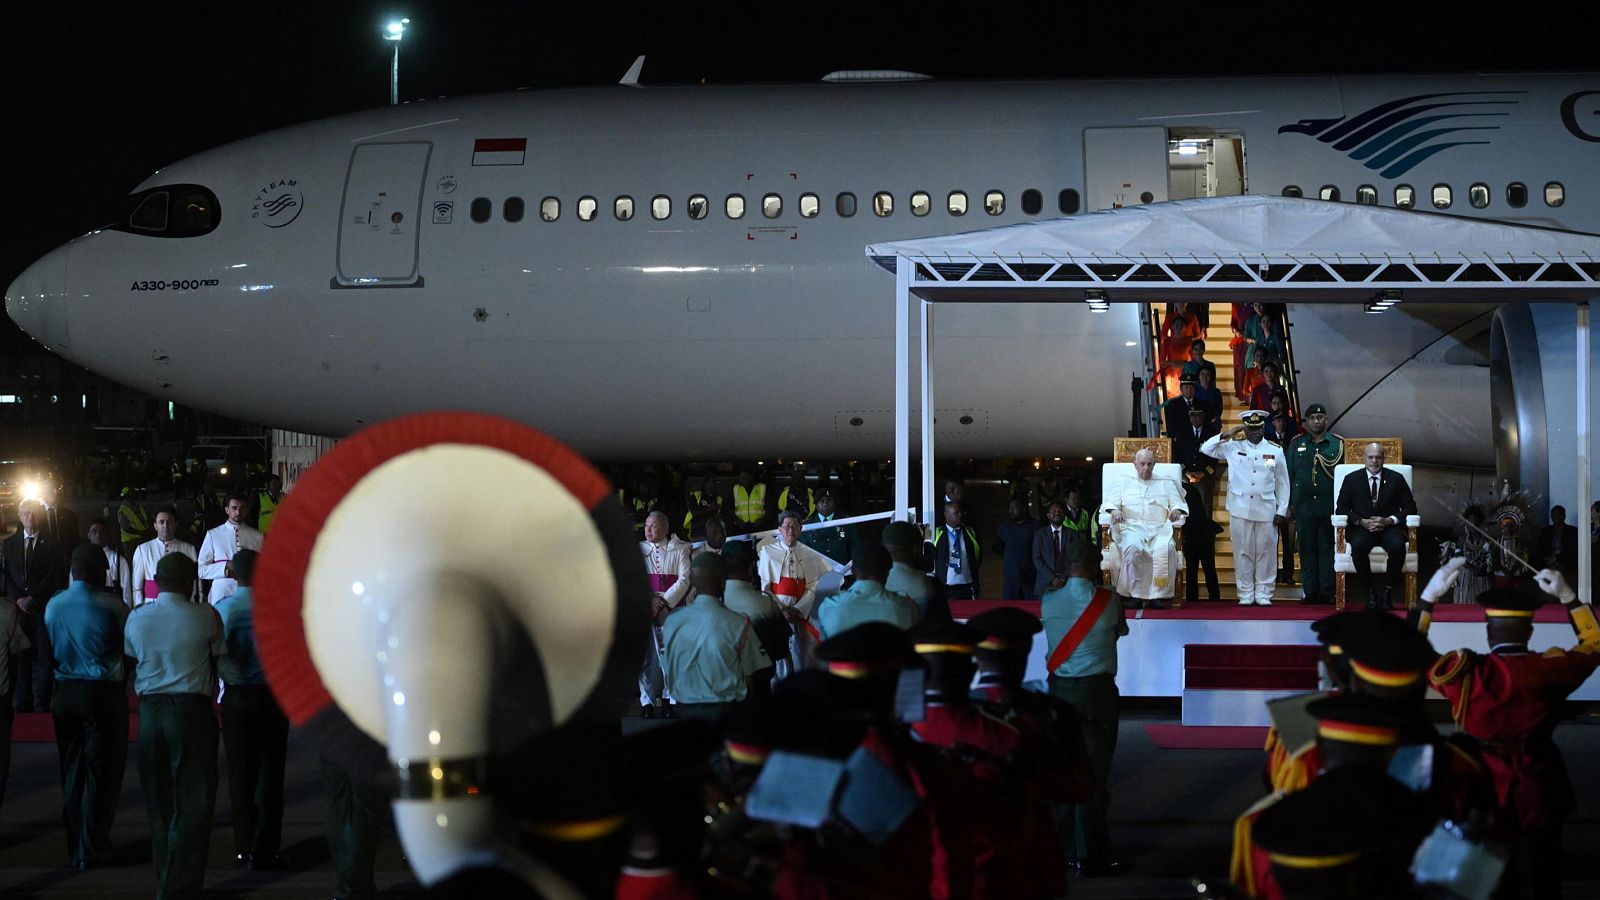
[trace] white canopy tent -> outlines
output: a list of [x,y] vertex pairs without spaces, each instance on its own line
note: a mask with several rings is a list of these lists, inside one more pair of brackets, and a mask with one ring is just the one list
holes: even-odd
[[[1234,196],[1158,203],[929,238],[868,245],[865,254],[896,277],[896,510],[909,508],[911,297],[919,298],[923,511],[929,517],[933,508],[932,305],[941,302],[1078,302],[1233,301],[1461,303],[1563,302],[1577,304],[1577,373],[1589,371],[1589,299],[1600,294],[1600,236],[1420,211],[1282,197]],[[1577,377],[1578,534],[1587,533],[1590,506],[1588,379]],[[1590,597],[1588,543],[1579,541],[1580,596]]]

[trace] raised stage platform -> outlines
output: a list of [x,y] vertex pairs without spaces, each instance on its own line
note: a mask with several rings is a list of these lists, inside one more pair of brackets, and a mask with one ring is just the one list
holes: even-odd
[[[1276,645],[1316,645],[1309,623],[1334,613],[1331,605],[1304,606],[1289,601],[1269,607],[1243,607],[1230,603],[1197,602],[1179,610],[1131,610],[1126,612],[1130,633],[1119,641],[1117,685],[1124,696],[1179,698],[1184,694],[1184,646],[1201,644]],[[1463,647],[1487,653],[1483,611],[1475,606],[1451,605],[1437,607],[1429,638],[1439,652]],[[1533,650],[1572,646],[1576,639],[1564,611],[1553,603],[1536,613]],[[1038,601],[952,601],[953,616],[962,620],[997,606],[1015,606],[1038,615]],[[1049,651],[1042,632],[1036,639],[1029,666],[1028,680],[1045,680],[1045,663]],[[1583,701],[1600,700],[1600,673],[1595,674],[1571,698]]]

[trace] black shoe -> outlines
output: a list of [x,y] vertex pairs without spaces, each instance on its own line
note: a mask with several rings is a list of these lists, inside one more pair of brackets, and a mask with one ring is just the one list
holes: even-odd
[[286,857],[279,853],[267,854],[250,854],[249,869],[256,871],[281,871],[290,868],[289,861]]
[[1147,607],[1151,609],[1161,610],[1167,608],[1167,604],[1159,599],[1152,599],[1147,602]]

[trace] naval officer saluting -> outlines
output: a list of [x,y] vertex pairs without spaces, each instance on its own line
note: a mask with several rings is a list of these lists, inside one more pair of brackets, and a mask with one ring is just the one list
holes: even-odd
[[1277,527],[1284,521],[1290,495],[1289,478],[1282,447],[1263,438],[1267,412],[1260,410],[1251,410],[1242,414],[1243,425],[1209,438],[1201,446],[1201,452],[1228,463],[1228,490],[1227,505],[1235,564],[1235,575],[1240,605],[1270,605],[1276,574]]

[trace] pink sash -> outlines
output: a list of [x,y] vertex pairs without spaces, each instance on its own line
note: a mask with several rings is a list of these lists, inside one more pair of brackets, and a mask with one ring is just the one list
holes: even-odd
[[648,574],[651,589],[654,593],[663,594],[677,582],[678,578],[675,574],[654,574]]
[[152,600],[156,598],[160,592],[156,581],[152,579],[147,579],[144,583],[143,592],[146,600]]

